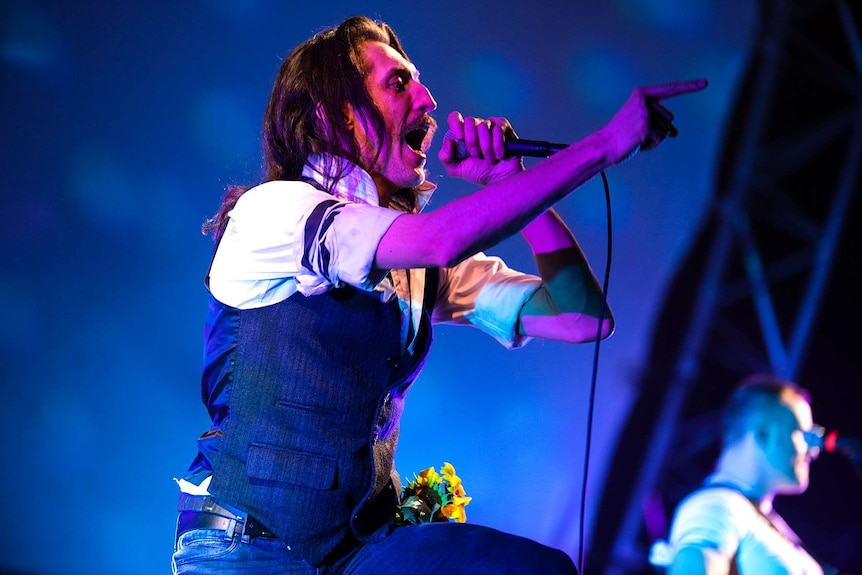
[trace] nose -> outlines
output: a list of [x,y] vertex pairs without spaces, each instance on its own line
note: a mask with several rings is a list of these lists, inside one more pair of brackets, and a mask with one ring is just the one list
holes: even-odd
[[415,82],[414,86],[416,91],[416,102],[417,108],[424,113],[431,112],[437,109],[437,104],[430,92],[430,90],[423,84],[419,82]]

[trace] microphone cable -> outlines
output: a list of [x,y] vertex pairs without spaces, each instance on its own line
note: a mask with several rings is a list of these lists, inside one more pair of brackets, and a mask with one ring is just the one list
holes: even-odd
[[580,501],[579,522],[579,547],[578,570],[580,575],[584,575],[584,522],[588,473],[592,435],[592,425],[594,409],[596,384],[599,353],[601,338],[602,324],[604,320],[612,252],[612,223],[610,195],[608,181],[603,169],[600,173],[602,179],[605,195],[607,219],[607,255],[602,287],[602,300],[594,349],[591,378],[589,390],[587,420],[585,443],[584,466]]

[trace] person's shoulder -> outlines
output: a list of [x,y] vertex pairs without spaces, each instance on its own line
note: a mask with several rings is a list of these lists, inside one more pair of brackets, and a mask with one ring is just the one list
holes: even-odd
[[707,485],[696,489],[683,499],[681,504],[697,504],[730,505],[734,506],[741,505],[750,506],[753,504],[741,493],[735,489],[723,486],[711,486]]
[[754,517],[752,505],[739,493],[727,488],[710,487],[697,489],[684,498],[677,507],[674,517],[670,537],[675,546],[686,544],[709,542],[710,546],[721,550],[723,554],[732,555],[740,541],[744,539],[750,531]]
[[753,517],[757,515],[757,510],[753,503],[741,493],[733,489],[719,486],[707,487],[698,488],[681,501],[679,508],[679,515],[707,515],[735,525],[746,525],[750,523]]
[[272,180],[255,185],[250,188],[242,195],[240,199],[244,199],[259,200],[263,198],[278,197],[286,193],[298,193],[318,190],[304,181],[288,180]]
[[303,204],[308,201],[316,202],[321,200],[318,196],[326,197],[330,196],[304,181],[284,180],[273,180],[256,185],[247,190],[238,200],[235,209],[241,212],[278,211],[288,206]]

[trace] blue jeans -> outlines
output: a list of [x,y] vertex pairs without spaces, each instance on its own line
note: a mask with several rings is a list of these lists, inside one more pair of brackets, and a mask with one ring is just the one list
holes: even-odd
[[195,530],[183,534],[177,542],[172,562],[173,572],[179,575],[225,574],[262,575],[441,575],[502,575],[509,574],[576,575],[577,571],[571,559],[564,553],[531,540],[478,525],[450,523],[431,523],[399,528],[379,542],[359,545],[333,564],[314,568],[293,555],[288,545],[277,539],[256,538],[247,543],[241,542],[239,533],[225,541],[223,531]]
[[172,560],[172,574],[177,575],[232,574],[231,573],[285,575],[317,575],[315,569],[305,562],[291,555],[291,550],[282,540],[271,538],[255,538],[246,543],[241,541],[241,533],[235,533],[231,539],[226,539],[224,530],[198,529],[184,533],[177,539]]

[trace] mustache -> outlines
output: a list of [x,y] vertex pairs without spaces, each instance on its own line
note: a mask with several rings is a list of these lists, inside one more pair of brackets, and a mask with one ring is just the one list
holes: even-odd
[[405,127],[403,131],[404,134],[417,130],[423,129],[432,134],[437,131],[437,122],[431,115],[426,113],[420,117],[408,123]]

